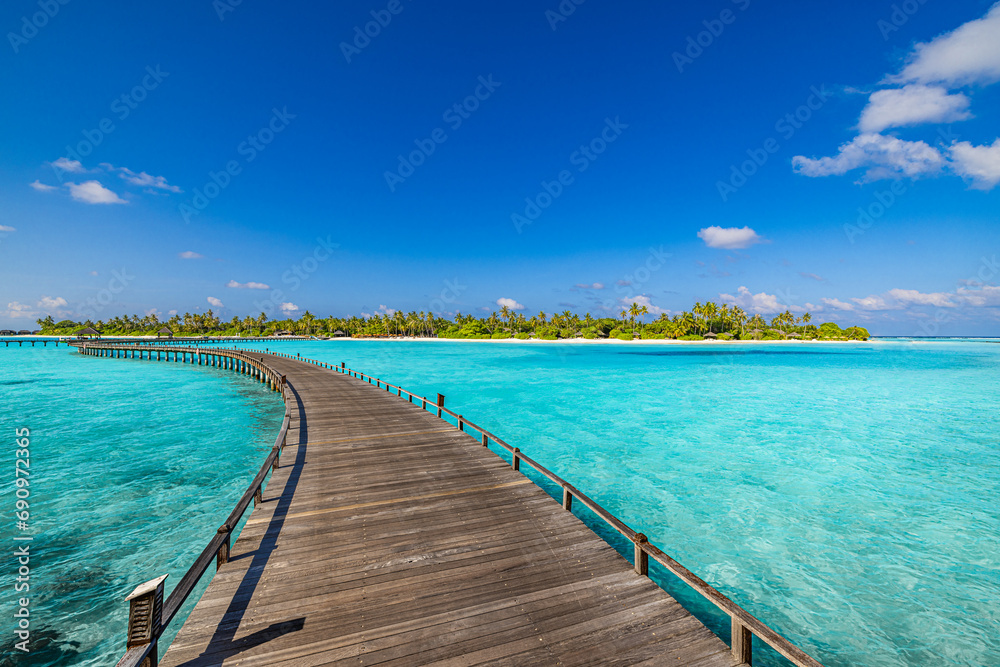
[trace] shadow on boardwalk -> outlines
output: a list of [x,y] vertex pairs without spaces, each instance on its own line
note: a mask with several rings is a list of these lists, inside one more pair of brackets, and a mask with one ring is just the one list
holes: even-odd
[[294,383],[288,382],[288,389],[298,399],[298,440],[285,445],[296,449],[296,455],[287,479],[279,496],[271,501],[277,504],[266,531],[258,546],[255,550],[232,557],[230,562],[252,559],[221,621],[217,626],[204,653],[196,658],[182,663],[186,667],[207,667],[213,665],[221,665],[224,661],[279,637],[301,630],[306,622],[304,617],[277,622],[238,639],[234,639],[253,596],[259,584],[268,562],[275,549],[305,464],[308,433],[307,414]]

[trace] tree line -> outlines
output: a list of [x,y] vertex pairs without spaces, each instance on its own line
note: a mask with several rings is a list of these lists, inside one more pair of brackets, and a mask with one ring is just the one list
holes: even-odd
[[833,321],[814,326],[810,312],[797,315],[788,310],[768,318],[758,313],[751,315],[738,306],[705,302],[671,316],[664,313],[648,322],[649,307],[634,303],[614,317],[593,317],[589,312],[582,316],[567,310],[549,315],[542,311],[530,317],[506,306],[488,316],[480,317],[459,313],[450,319],[428,312],[393,312],[364,316],[318,318],[307,310],[300,317],[272,320],[263,312],[256,316],[235,317],[225,322],[210,310],[203,314],[186,313],[161,320],[156,314],[114,316],[105,321],[54,321],[51,316],[37,320],[43,335],[71,335],[83,327],[91,327],[106,335],[154,335],[164,326],[177,336],[269,336],[281,332],[310,336],[395,337],[405,336],[478,339],[537,338],[548,340],[577,338],[658,339],[700,340],[707,338],[727,340],[774,340],[790,338],[815,339],[868,340],[869,332],[862,327],[854,326],[843,329]]

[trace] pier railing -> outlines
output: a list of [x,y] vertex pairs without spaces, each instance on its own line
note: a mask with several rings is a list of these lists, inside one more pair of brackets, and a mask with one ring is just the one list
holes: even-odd
[[252,501],[254,507],[262,501],[262,489],[269,472],[278,467],[281,452],[286,443],[290,420],[287,406],[290,397],[284,376],[269,366],[258,356],[242,351],[221,349],[183,348],[155,349],[147,345],[122,345],[92,343],[79,345],[79,353],[91,356],[128,357],[128,353],[151,360],[155,351],[159,360],[160,354],[173,355],[175,361],[210,365],[250,375],[269,385],[271,389],[281,392],[286,405],[285,416],[273,446],[258,472],[229,515],[164,602],[164,575],[141,585],[126,599],[130,602],[126,651],[116,667],[155,667],[158,661],[158,641],[213,562],[219,567],[229,560],[232,534]]
[[464,432],[476,432],[483,447],[488,447],[492,442],[512,455],[512,468],[519,471],[522,464],[529,466],[562,489],[562,502],[564,509],[571,512],[574,499],[586,507],[634,545],[634,567],[637,574],[648,576],[648,564],[650,557],[731,618],[731,649],[734,666],[751,665],[753,637],[757,637],[797,667],[823,667],[819,662],[651,543],[643,533],[636,531],[571,484],[499,437],[444,406],[445,397],[439,394],[432,400],[377,378],[349,368],[343,362],[339,367],[315,360],[282,353],[271,353],[279,356],[306,362],[350,376],[407,399],[411,403],[420,403],[424,410],[429,406],[443,420],[445,414],[453,418],[458,429]]
[[[441,393],[430,399],[356,370],[290,354],[269,352],[273,356],[293,359],[346,375],[383,389],[433,412],[440,418],[451,417],[460,431],[478,433],[481,445],[486,448],[492,443],[511,454],[511,468],[519,471],[522,464],[527,465],[562,489],[562,506],[571,512],[574,500],[585,506],[633,545],[635,573],[647,577],[650,557],[731,618],[732,663],[738,667],[752,664],[753,637],[757,637],[797,667],[823,667],[819,662],[651,543],[643,533],[636,531],[571,484],[499,437],[445,406],[445,398]],[[157,642],[214,559],[219,566],[228,561],[231,534],[253,499],[255,507],[261,499],[261,489],[269,471],[277,466],[281,450],[285,445],[290,417],[287,411],[275,444],[258,473],[232,512],[164,603],[163,598],[163,576],[141,585],[127,598],[130,603],[127,651],[116,667],[156,667]],[[253,374],[282,394],[287,406],[289,398],[284,376],[265,364],[262,358],[241,350],[218,348],[159,348],[148,344],[112,345],[91,343],[79,345],[80,353],[102,356],[119,356],[139,352],[139,358],[152,359],[152,352],[173,354],[176,362],[179,353],[183,362],[226,366],[225,358],[243,364],[227,367]]]

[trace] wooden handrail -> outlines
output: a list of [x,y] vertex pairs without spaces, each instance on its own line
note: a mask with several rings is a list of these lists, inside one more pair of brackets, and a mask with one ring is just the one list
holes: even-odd
[[[287,409],[274,445],[262,464],[260,469],[226,520],[202,551],[163,604],[158,619],[155,611],[150,611],[143,621],[152,622],[147,643],[130,647],[117,663],[117,667],[139,667],[149,658],[155,667],[159,639],[195,588],[198,582],[214,561],[220,565],[228,561],[231,536],[250,504],[258,499],[268,474],[277,463],[286,441],[290,422],[290,414]],[[242,360],[263,371],[264,375],[281,391],[284,402],[288,403],[289,397],[284,380],[285,376],[279,373],[259,359],[242,352],[220,348],[209,351],[195,348],[172,348],[170,352],[179,353],[212,354]],[[149,345],[91,343],[79,346],[84,353],[99,349],[149,350]],[[133,614],[130,608],[130,638]]]
[[[563,489],[563,507],[571,511],[573,497],[635,545],[636,571],[647,575],[646,559],[650,557],[729,616],[732,623],[732,652],[739,664],[749,665],[751,661],[751,636],[757,636],[797,667],[824,667],[802,650],[648,541],[645,535],[634,530],[595,501],[560,477],[497,436],[442,405],[432,404],[439,417],[444,413],[454,418],[457,427],[466,432],[470,429],[479,433],[484,447],[490,441],[513,454],[513,466],[517,469],[519,462],[527,465]],[[388,391],[395,390],[401,398],[405,393],[411,402],[413,398],[421,399],[426,410],[427,399],[380,379],[378,383]],[[371,377],[340,365],[330,369],[363,380]]]

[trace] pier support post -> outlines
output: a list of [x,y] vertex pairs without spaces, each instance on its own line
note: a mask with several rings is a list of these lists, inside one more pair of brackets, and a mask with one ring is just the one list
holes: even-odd
[[634,538],[634,554],[635,572],[640,575],[644,576],[648,576],[648,555],[641,545],[648,543],[648,538],[642,533],[637,533]]
[[[127,649],[145,646],[157,640],[162,622],[162,612],[164,593],[164,581],[168,575],[164,575],[137,587],[125,600],[129,602],[129,613],[127,631]],[[140,667],[156,667],[158,661],[157,656],[157,647],[154,647]]]
[[733,615],[731,626],[733,664],[740,666],[746,665],[748,667],[752,665],[752,632],[747,628]]

